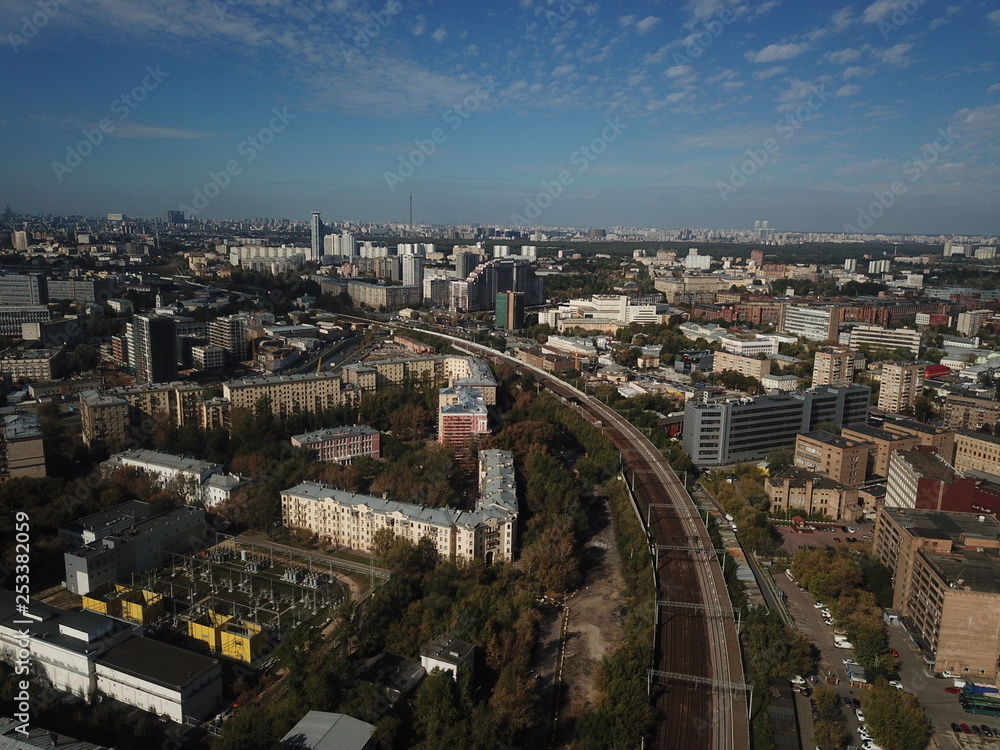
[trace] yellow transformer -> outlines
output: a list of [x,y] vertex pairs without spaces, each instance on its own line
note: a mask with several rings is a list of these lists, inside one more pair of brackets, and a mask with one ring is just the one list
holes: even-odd
[[208,646],[209,650],[215,654],[221,651],[221,630],[232,618],[226,615],[222,615],[210,610],[208,612],[188,622],[188,632],[189,636]]
[[249,663],[260,654],[267,642],[267,631],[255,623],[243,620],[233,620],[226,623],[221,630],[221,655]]

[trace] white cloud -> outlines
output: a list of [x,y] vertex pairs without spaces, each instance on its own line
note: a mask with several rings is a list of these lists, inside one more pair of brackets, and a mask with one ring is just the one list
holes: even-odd
[[573,72],[576,68],[576,66],[572,64],[567,64],[560,66],[556,67],[552,72],[552,77],[561,77]]
[[786,72],[787,68],[784,66],[777,66],[755,72],[752,76],[757,80],[765,80]]
[[723,89],[727,91],[736,90],[744,86],[746,82],[740,81],[728,81],[723,84]]
[[987,18],[991,21],[996,23],[1000,23],[1000,9],[992,11],[988,14]]
[[830,23],[833,31],[837,32],[842,31],[851,25],[854,21],[853,6],[848,6],[839,10],[832,15]]
[[669,68],[665,71],[665,75],[669,78],[677,78],[688,75],[695,69],[690,65],[676,65]]
[[895,66],[904,67],[912,63],[912,59],[907,57],[907,53],[913,48],[913,44],[907,43],[900,43],[890,48],[882,50],[873,50],[872,53],[876,58],[887,64]]
[[619,20],[619,22],[622,27],[626,27],[630,26],[635,23],[636,19],[636,15],[628,15],[622,16]]
[[192,140],[213,137],[216,133],[201,131],[188,130],[176,128],[147,126],[136,122],[126,121],[121,123],[116,123],[115,130],[109,133],[110,137],[127,139],[131,138],[166,139]]
[[644,35],[653,29],[656,25],[660,23],[662,19],[648,15],[647,17],[635,23],[636,32],[640,35]]
[[445,29],[439,28],[433,32],[432,37],[436,42],[442,42],[446,39],[448,35]]
[[888,17],[899,4],[898,0],[877,0],[862,11],[862,21],[867,24],[876,24]]
[[988,87],[987,92],[991,94],[994,93],[1000,93],[1000,83],[992,85]]
[[850,66],[845,69],[842,75],[845,80],[849,80],[853,78],[866,78],[872,75],[872,69],[864,66]]
[[844,49],[828,53],[824,56],[824,60],[836,64],[843,64],[856,61],[861,58],[862,54],[861,50],[851,48]]
[[803,53],[808,46],[804,44],[785,43],[787,44],[772,44],[758,51],[749,51],[744,56],[753,63],[771,63],[791,59]]
[[841,98],[853,96],[861,92],[861,86],[856,84],[849,84],[843,86],[836,91],[835,95],[837,98]]
[[474,44],[466,46],[466,54],[473,56],[478,54],[479,50],[478,46]]
[[426,29],[426,21],[425,17],[421,15],[417,15],[415,23],[411,30],[412,35],[417,36],[423,35]]

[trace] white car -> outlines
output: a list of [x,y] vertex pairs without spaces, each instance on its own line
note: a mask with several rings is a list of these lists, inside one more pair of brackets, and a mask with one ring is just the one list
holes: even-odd
[[801,676],[797,676],[793,678],[790,678],[790,682],[794,685],[802,685],[806,684],[805,679]]
[[952,679],[956,678],[960,678],[960,675],[954,674],[948,671],[943,671],[940,675],[944,678]]
[[862,743],[862,750],[884,750],[872,741],[868,740]]
[[862,741],[873,741],[872,736],[866,731],[864,727],[860,727],[858,731],[859,736]]
[[850,658],[845,658],[842,663],[846,666],[857,666],[858,664],[856,661]]
[[858,721],[863,724],[865,720],[863,712],[861,708],[855,708],[855,714]]
[[823,603],[819,602],[815,602],[813,606],[817,609],[825,609],[826,605]]
[[902,686],[901,682],[894,680],[890,680],[888,684],[892,687],[898,690],[903,690],[903,686]]

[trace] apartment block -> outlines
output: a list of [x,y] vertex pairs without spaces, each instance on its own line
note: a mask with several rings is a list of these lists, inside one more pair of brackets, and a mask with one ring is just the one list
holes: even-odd
[[979,430],[985,425],[994,426],[1000,422],[1000,402],[989,399],[953,394],[948,394],[945,399],[943,423],[945,427],[956,429]]
[[841,484],[856,486],[862,483],[866,477],[869,452],[873,446],[869,443],[852,440],[842,436],[823,431],[816,431],[797,435],[794,452],[794,465],[825,476]]
[[291,445],[316,451],[319,461],[332,461],[342,464],[348,464],[358,457],[380,458],[380,432],[366,425],[325,429],[290,437]]
[[841,436],[849,440],[868,443],[871,447],[869,452],[868,475],[887,477],[891,452],[909,450],[921,444],[918,436],[897,434],[866,425],[853,425],[842,428]]
[[809,340],[836,343],[837,339],[840,320],[840,309],[833,307],[812,307],[788,304],[783,306],[779,330],[784,334],[803,337]]
[[894,608],[908,619],[936,672],[947,671],[976,682],[995,683],[1000,662],[1000,632],[995,625],[1000,619],[1000,521],[982,514],[941,512],[885,507],[878,511],[873,536],[873,553],[893,572]]
[[10,414],[3,417],[3,441],[0,447],[0,482],[22,477],[31,478],[39,478],[47,476],[43,435],[38,417],[33,414]]
[[733,371],[746,377],[750,377],[760,381],[766,376],[770,374],[770,359],[738,355],[723,351],[714,353],[713,362],[713,372]]
[[857,352],[844,348],[831,348],[816,351],[812,376],[812,383],[814,387],[826,385],[840,386],[847,385],[853,382]]
[[777,475],[765,478],[764,489],[770,503],[770,512],[774,514],[810,516],[819,515],[832,520],[855,521],[860,517],[862,510],[858,502],[858,488],[841,483],[821,474],[796,467],[788,467]]
[[1000,438],[966,430],[957,430],[955,434],[953,464],[956,470],[965,473],[971,471],[975,471],[996,476],[1000,479]]
[[892,420],[886,419],[881,429],[894,434],[918,438],[920,446],[934,448],[941,457],[950,458],[953,454],[954,434],[952,430],[932,426],[913,420],[906,420],[902,419]]
[[477,441],[490,434],[488,409],[484,400],[478,391],[465,387],[443,389],[439,393],[438,424],[438,442],[444,445],[459,445]]
[[360,307],[364,306],[376,310],[396,310],[421,304],[422,298],[422,287],[416,286],[385,286],[352,280],[347,282],[347,293],[354,305]]
[[488,563],[513,560],[517,542],[518,505],[514,475],[513,456],[509,451],[490,450],[479,452],[479,497],[472,512],[449,508],[432,508],[342,491],[329,486],[310,482],[300,484],[281,493],[283,523],[288,527],[308,530],[332,544],[369,551],[373,548],[375,532],[388,527],[396,536],[415,543],[422,538],[429,538],[440,556],[447,559],[468,560],[480,559]]
[[887,349],[892,350],[899,348],[909,351],[914,357],[920,352],[921,333],[913,329],[892,329],[876,325],[859,325],[850,329],[849,337],[849,345],[852,349],[856,349],[865,344],[873,350]]
[[918,363],[909,364],[883,364],[878,401],[878,408],[889,413],[899,413],[912,410],[917,396],[922,392],[924,376],[925,365]]
[[35,348],[31,349],[15,348],[0,354],[0,374],[8,374],[13,382],[47,382],[60,378],[65,368],[65,357],[62,347],[53,348]]
[[981,512],[994,514],[1000,510],[1000,486],[976,476],[963,476],[932,448],[921,447],[908,451],[891,453],[884,505],[888,507],[957,512]]
[[267,398],[273,415],[281,419],[294,413],[324,411],[341,405],[350,390],[342,390],[340,375],[329,372],[268,376],[233,380],[223,384],[223,397],[235,408],[253,410],[260,399]]
[[100,442],[112,447],[123,447],[126,443],[130,421],[129,415],[130,411],[128,402],[119,396],[93,391],[85,391],[80,394],[80,409],[82,425],[82,439],[87,446]]

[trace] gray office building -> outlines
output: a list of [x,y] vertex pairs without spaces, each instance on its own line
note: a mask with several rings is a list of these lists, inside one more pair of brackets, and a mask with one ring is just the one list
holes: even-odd
[[[172,553],[181,553],[202,548],[206,542],[207,528],[204,509],[195,507],[185,506],[148,518],[141,518],[142,508],[133,512],[129,509],[106,520],[113,530],[99,527],[82,528],[76,531],[91,541],[64,554],[66,588],[70,591],[82,595],[107,582],[120,580],[133,573],[140,573],[169,561]],[[68,529],[65,533],[61,530],[64,539],[75,531]]]
[[37,274],[5,274],[0,276],[0,306],[23,308],[42,306],[48,303],[48,294],[47,281],[45,277]]
[[864,386],[823,387],[773,396],[734,398],[711,401],[687,401],[684,414],[683,448],[697,466],[718,466],[764,459],[773,450],[793,447],[797,434],[813,431],[820,422],[833,422],[839,426],[865,424],[868,417],[870,389]]

